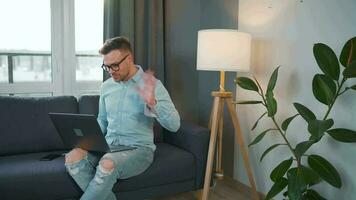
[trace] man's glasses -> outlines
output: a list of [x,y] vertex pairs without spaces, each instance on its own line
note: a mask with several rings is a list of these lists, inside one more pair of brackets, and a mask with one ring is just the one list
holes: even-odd
[[127,58],[129,54],[128,54],[122,59],[120,59],[122,60],[116,63],[114,63],[110,65],[106,65],[103,63],[101,67],[102,69],[108,72],[109,72],[110,68],[112,71],[118,71],[120,68],[120,64]]

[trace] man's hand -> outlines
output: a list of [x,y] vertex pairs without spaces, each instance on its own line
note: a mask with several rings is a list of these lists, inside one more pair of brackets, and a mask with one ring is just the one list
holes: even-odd
[[144,85],[143,88],[138,87],[136,88],[138,92],[141,97],[147,104],[150,108],[154,107],[156,104],[157,103],[155,97],[155,85],[157,80],[154,76],[154,74],[152,70],[147,70],[142,77],[144,81]]

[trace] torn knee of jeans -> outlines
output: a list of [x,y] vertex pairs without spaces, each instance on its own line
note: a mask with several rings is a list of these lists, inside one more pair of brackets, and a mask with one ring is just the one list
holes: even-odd
[[101,159],[99,166],[99,170],[105,174],[111,174],[114,170],[115,166],[114,162],[110,159],[106,158],[102,158],[104,159]]
[[74,175],[78,174],[80,170],[78,166],[74,167],[73,168],[71,167],[67,167],[68,172],[72,175]]
[[88,155],[87,151],[82,157],[75,157],[78,159],[73,159],[73,161],[67,161],[71,159],[68,158],[72,156],[71,153],[73,152],[68,152],[70,153],[65,154],[65,164],[74,164],[78,163],[82,160],[83,160],[87,159]]
[[102,177],[95,176],[95,178],[94,179],[97,184],[102,184],[104,182]]
[[105,158],[103,158],[100,162],[99,166],[98,167],[98,171],[95,176],[94,179],[97,184],[102,184],[104,182],[104,178],[112,174],[114,170],[114,164],[112,160]]
[[71,175],[75,175],[79,173],[82,168],[83,168],[85,164],[85,160],[87,159],[87,156],[86,156],[82,159],[71,162],[69,162],[65,163],[65,166],[67,170]]

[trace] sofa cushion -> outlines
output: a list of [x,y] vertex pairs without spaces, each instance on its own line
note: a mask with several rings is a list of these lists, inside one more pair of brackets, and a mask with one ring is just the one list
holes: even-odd
[[[39,161],[41,157],[49,153],[63,153],[61,152],[45,152],[43,153],[34,153],[12,156],[4,156],[0,157],[0,193],[1,199],[34,199],[38,200],[43,199],[62,199],[78,197],[83,193],[66,171],[64,165],[64,156],[50,161]],[[194,158],[192,154],[176,147],[165,143],[158,143],[153,164],[143,173],[133,178],[119,180],[114,186],[114,192],[129,191],[185,181],[194,180],[195,174]]]
[[166,143],[157,143],[157,148],[155,154],[154,161],[150,167],[143,173],[137,176],[127,179],[123,179],[118,181],[113,190],[116,192],[134,190],[143,188],[156,186],[183,181],[195,179],[195,165],[194,156],[190,153],[181,149]]
[[26,97],[6,97],[0,97],[0,155],[6,155],[22,153],[38,152],[63,149],[64,146],[51,121],[48,115],[49,112],[78,113],[78,107],[76,98],[71,96],[47,97],[36,98]]
[[[79,113],[84,114],[93,114],[96,116],[98,115],[99,95],[83,95],[78,99],[79,105]],[[154,141],[155,143],[162,142],[163,140],[163,130],[160,124],[156,121],[155,121],[153,129],[154,131]]]
[[34,153],[12,156],[4,156],[0,157],[0,199],[6,200],[27,199],[39,200],[56,199],[64,199],[78,197],[81,195],[81,190],[71,178],[66,171],[64,165],[64,158],[63,156],[50,161],[40,161],[40,158],[50,153],[63,153],[62,151],[60,152],[52,152]]
[[101,96],[97,95],[84,95],[80,97],[79,96],[78,103],[79,113],[84,114],[92,114],[96,116],[98,116],[98,112],[99,98]]

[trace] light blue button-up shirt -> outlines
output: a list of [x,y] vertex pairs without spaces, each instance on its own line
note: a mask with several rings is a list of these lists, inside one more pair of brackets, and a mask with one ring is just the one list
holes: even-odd
[[116,82],[111,78],[102,83],[99,104],[99,111],[97,120],[108,143],[113,145],[144,146],[149,147],[153,150],[157,149],[153,141],[153,123],[155,118],[165,128],[170,131],[175,132],[180,128],[180,117],[167,91],[159,79],[156,81],[155,92],[156,104],[151,110],[147,105],[136,90],[137,87],[144,88],[144,80],[141,78],[144,73],[141,67],[137,65],[138,70],[134,76],[129,80],[125,82]]

